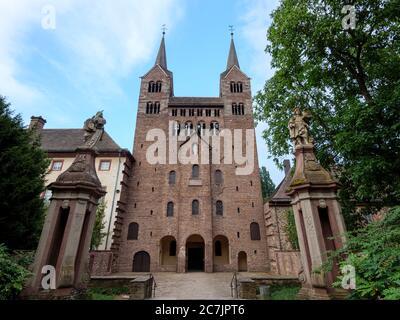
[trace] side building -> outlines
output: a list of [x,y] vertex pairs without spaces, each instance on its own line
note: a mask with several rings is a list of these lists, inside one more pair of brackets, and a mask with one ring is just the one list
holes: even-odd
[[[105,206],[104,227],[102,231],[106,234],[97,250],[110,250],[112,242],[113,231],[118,204],[123,186],[124,174],[124,169],[131,166],[133,158],[130,152],[126,149],[122,149],[110,136],[106,131],[97,146],[99,153],[96,159],[96,171],[99,178],[104,189],[107,193],[101,201],[104,201]],[[46,186],[55,181],[60,174],[70,167],[76,155],[75,150],[84,143],[85,129],[45,129],[44,127],[46,120],[41,117],[32,116],[29,127],[35,130],[40,138],[42,148],[47,154],[51,161],[45,179]],[[42,196],[46,199],[50,199],[52,191],[48,190]]]

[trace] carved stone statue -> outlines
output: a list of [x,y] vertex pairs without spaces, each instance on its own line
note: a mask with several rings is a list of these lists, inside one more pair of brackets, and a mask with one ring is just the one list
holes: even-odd
[[294,146],[300,145],[313,144],[313,138],[309,134],[309,122],[312,116],[307,112],[302,112],[297,106],[294,111],[294,114],[289,121],[289,125],[288,126],[290,134],[290,137],[293,142]]
[[106,123],[106,121],[103,116],[103,111],[98,111],[95,116],[86,120],[84,124],[85,136],[84,134],[85,142],[84,147],[86,147],[93,148],[97,142],[101,139],[104,132],[104,126]]

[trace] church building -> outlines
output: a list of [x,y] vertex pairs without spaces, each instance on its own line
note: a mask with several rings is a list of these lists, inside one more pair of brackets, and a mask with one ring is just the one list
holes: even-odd
[[[226,69],[220,75],[220,95],[216,97],[178,97],[174,95],[174,84],[173,73],[168,69],[164,34],[161,41],[155,64],[141,79],[133,152],[134,161],[125,165],[111,249],[113,253],[113,272],[198,271],[212,272],[227,271],[269,271],[269,262],[257,151],[255,140],[250,79],[240,68],[232,34]],[[251,131],[254,148],[250,150],[248,141],[243,138],[240,146],[243,152],[251,150],[254,163],[252,171],[246,174],[236,174],[239,165],[234,162],[184,163],[168,160],[163,164],[149,162],[148,153],[155,141],[148,141],[148,133],[154,129],[159,129],[166,133],[166,148],[155,152],[170,154],[171,136],[185,137],[178,140],[177,149],[183,148],[194,137],[202,138],[203,134],[218,135],[225,129],[233,131]],[[232,153],[237,145],[232,143]],[[211,145],[208,151],[213,152]]]

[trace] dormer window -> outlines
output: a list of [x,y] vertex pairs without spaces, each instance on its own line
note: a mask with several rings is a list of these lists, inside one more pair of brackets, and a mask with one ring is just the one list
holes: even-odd
[[158,82],[150,81],[148,85],[148,92],[152,93],[157,92],[161,92],[162,86],[162,81],[156,81]]
[[230,92],[235,93],[239,93],[243,92],[243,86],[242,82],[232,82],[234,81],[230,82]]

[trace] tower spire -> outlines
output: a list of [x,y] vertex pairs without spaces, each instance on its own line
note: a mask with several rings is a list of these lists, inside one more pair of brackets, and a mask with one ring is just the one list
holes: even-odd
[[166,28],[165,23],[162,27],[162,38],[158,53],[156,60],[155,65],[160,65],[163,69],[167,70],[167,62],[165,44],[165,34]]
[[226,70],[228,70],[234,66],[236,65],[240,70],[240,67],[236,51],[233,37],[234,33],[234,29],[232,25],[229,26],[229,27],[231,34],[231,40],[229,53]]

